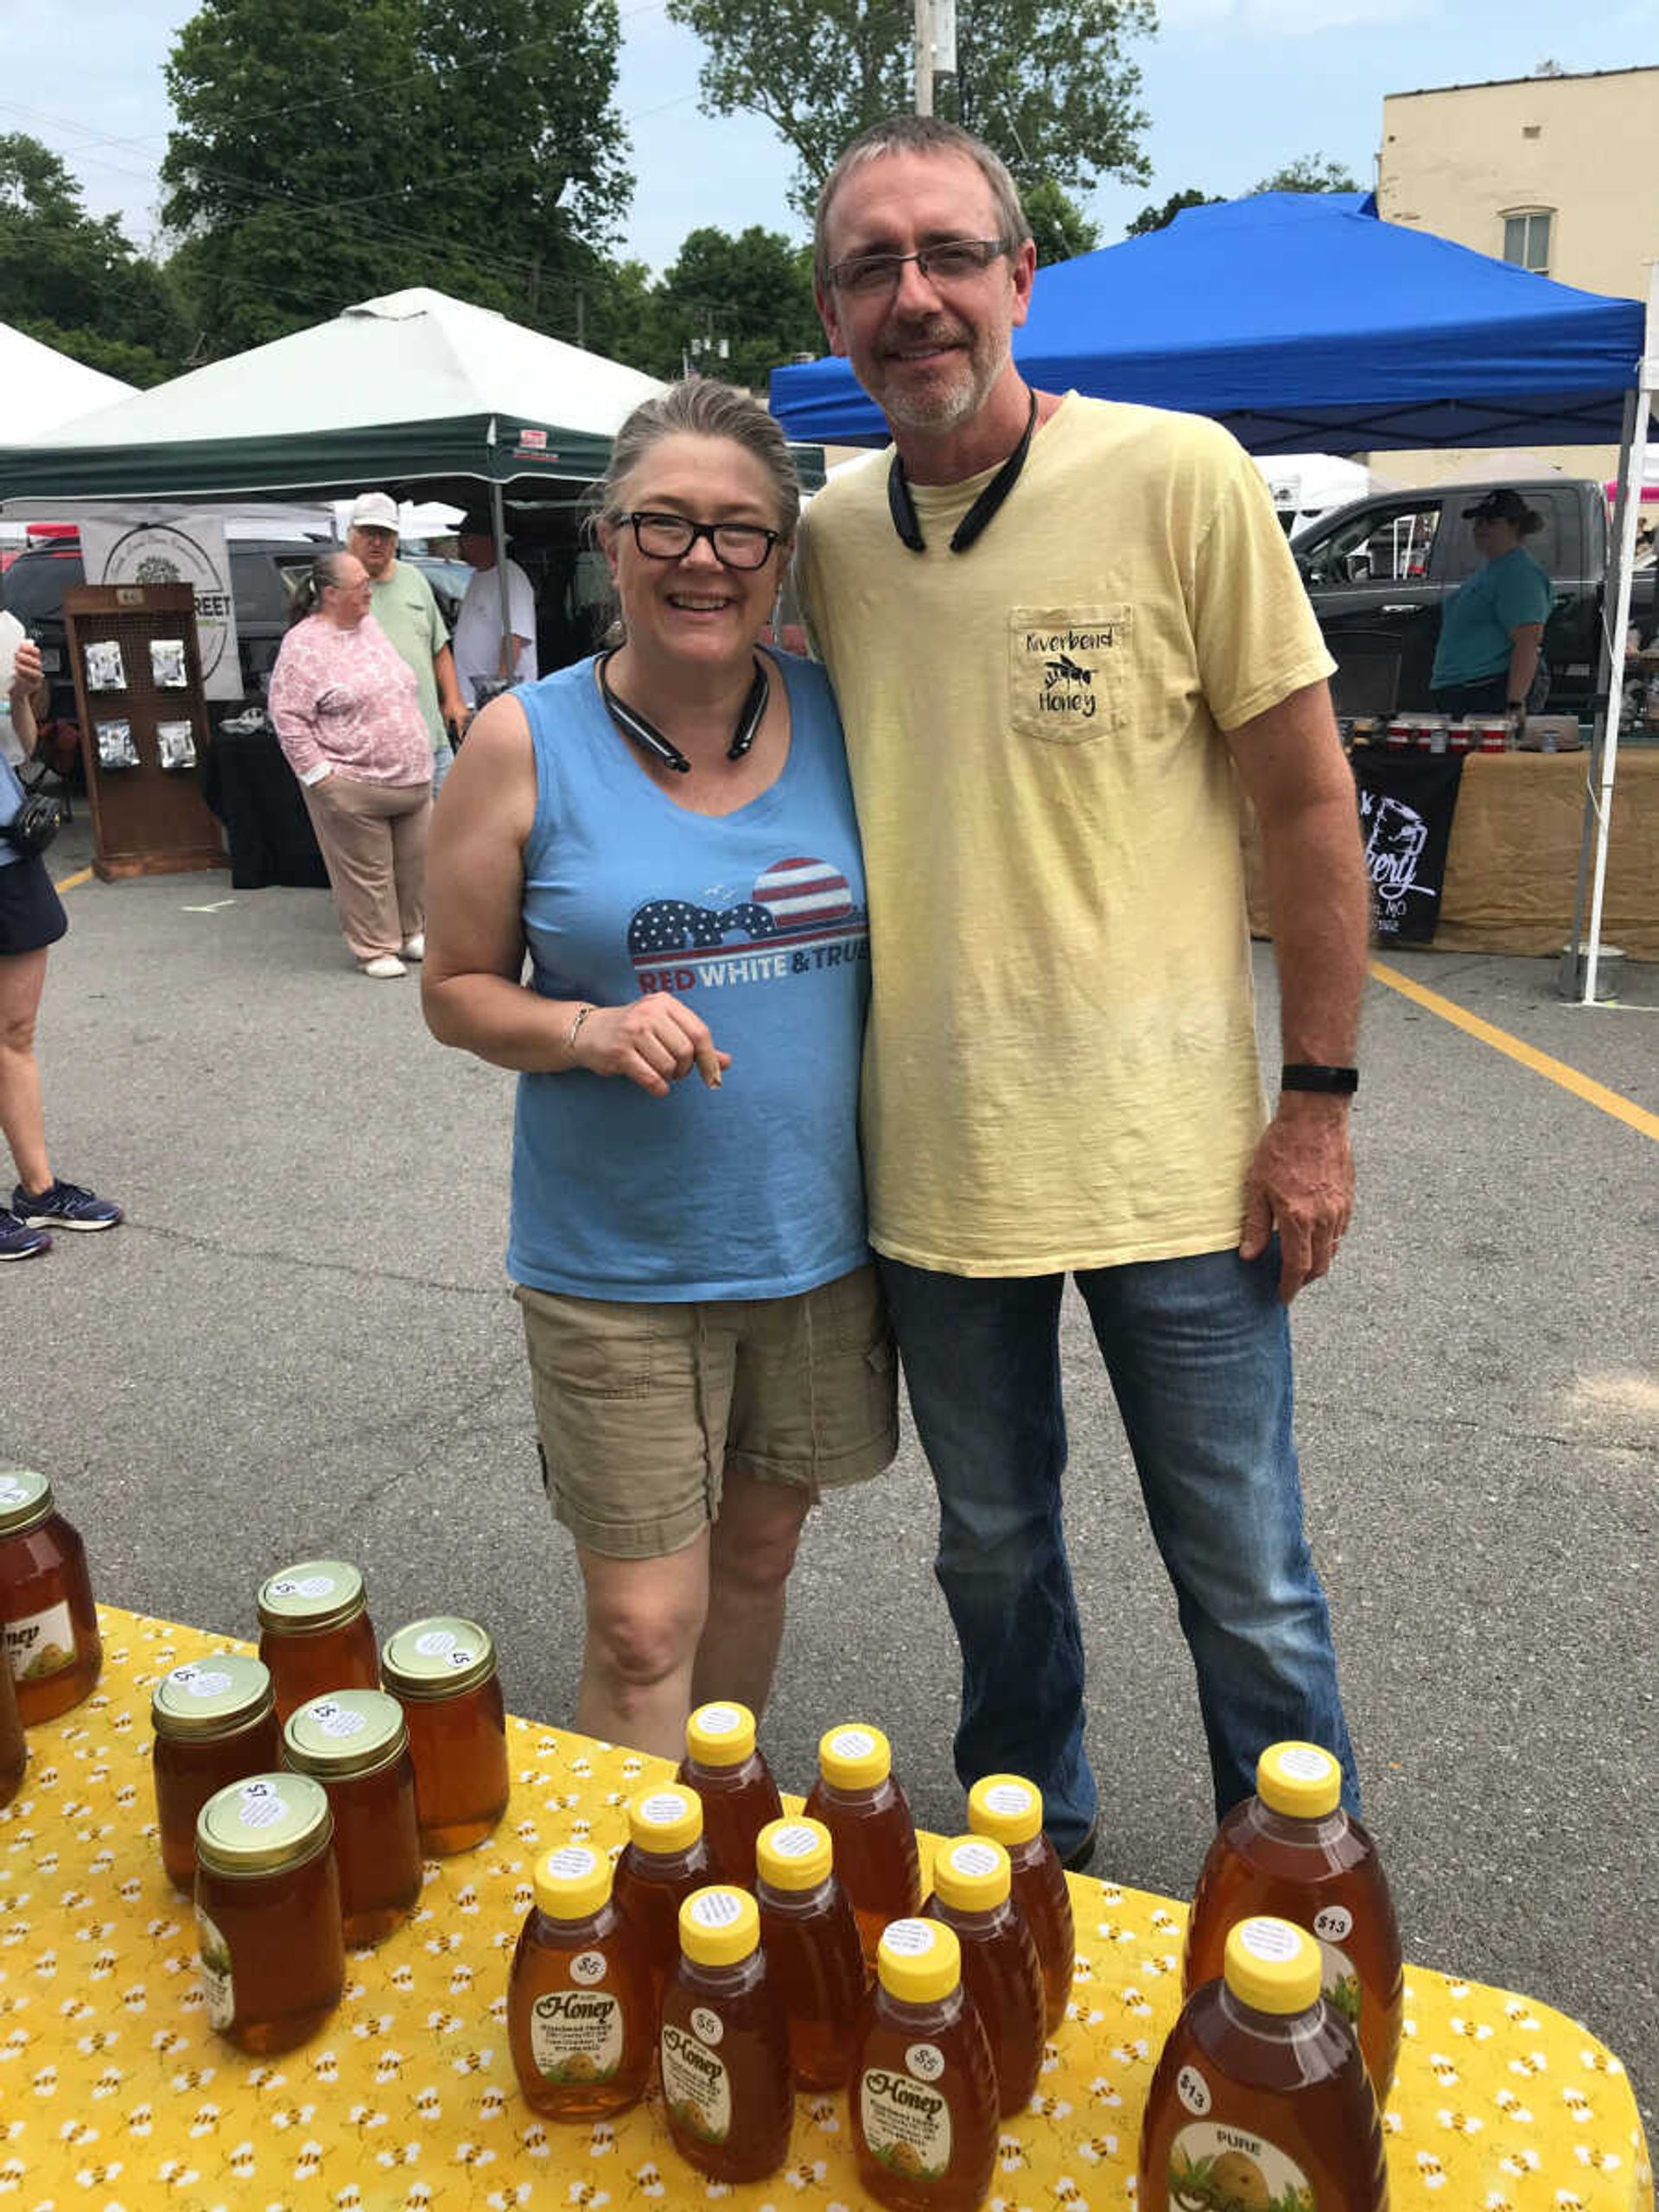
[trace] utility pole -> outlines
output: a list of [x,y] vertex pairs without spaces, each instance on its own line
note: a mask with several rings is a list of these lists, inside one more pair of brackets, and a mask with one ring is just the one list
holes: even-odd
[[920,117],[931,117],[933,111],[934,0],[915,0],[915,111]]

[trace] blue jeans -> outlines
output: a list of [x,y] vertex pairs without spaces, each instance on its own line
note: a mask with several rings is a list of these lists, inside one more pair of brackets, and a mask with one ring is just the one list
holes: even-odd
[[[1358,1781],[1339,1698],[1326,1603],[1306,1544],[1293,1428],[1289,1319],[1277,1295],[1277,1246],[1250,1264],[1231,1251],[1079,1272],[1077,1276],[1128,1434],[1153,1533],[1171,1577],[1197,1676],[1218,1816],[1255,1788],[1255,1761],[1266,1745],[1291,1737],[1319,1743],[1340,1759],[1349,1809],[1358,1812]],[[1081,1841],[1096,1817],[1096,1788],[1084,1751],[1084,1653],[1063,1534],[1061,1482],[1066,1452],[1058,1339],[1064,1277],[966,1279],[881,1259],[880,1268],[917,1427],[940,1497],[937,1573],[961,1643],[963,1690],[954,1758],[964,1787],[991,1770],[1022,1773],[1044,1790],[1046,1829],[1063,1857]]]
[[454,755],[453,747],[447,737],[444,741],[434,749],[431,796],[435,801],[449,769],[454,766]]

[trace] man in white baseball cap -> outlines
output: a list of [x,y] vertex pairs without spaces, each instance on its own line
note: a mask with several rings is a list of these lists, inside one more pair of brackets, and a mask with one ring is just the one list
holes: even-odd
[[347,548],[366,569],[372,589],[372,612],[383,631],[417,677],[422,710],[433,749],[433,794],[435,798],[454,757],[452,737],[463,728],[467,714],[459,686],[448,631],[427,577],[419,568],[397,559],[399,518],[397,503],[385,493],[367,491],[355,499],[348,521]]

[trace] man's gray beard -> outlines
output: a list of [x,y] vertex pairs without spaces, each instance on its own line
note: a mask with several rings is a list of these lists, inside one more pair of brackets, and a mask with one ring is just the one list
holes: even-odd
[[995,385],[1007,355],[985,364],[971,354],[965,356],[969,374],[962,384],[932,396],[904,392],[883,397],[879,403],[890,425],[922,433],[950,430],[970,420],[978,412]]

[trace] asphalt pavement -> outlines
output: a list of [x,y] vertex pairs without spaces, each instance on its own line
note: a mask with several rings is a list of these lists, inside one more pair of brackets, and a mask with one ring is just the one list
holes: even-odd
[[[345,953],[326,893],[235,890],[213,874],[80,884],[66,893],[73,928],[53,953],[40,1040],[54,1166],[124,1203],[128,1224],[0,1273],[10,1355],[0,1417],[0,1456],[47,1471],[88,1543],[99,1596],[124,1606],[250,1636],[259,1579],[295,1556],[340,1554],[362,1565],[381,1632],[427,1611],[475,1615],[493,1627],[512,1707],[556,1722],[571,1711],[582,1637],[578,1579],[539,1487],[518,1323],[502,1273],[512,1079],[429,1040],[415,981],[367,982]],[[1311,1535],[1331,1596],[1354,1736],[1409,1956],[1541,1999],[1583,2020],[1628,2063],[1651,2128],[1659,2079],[1656,1990],[1656,1523],[1659,1495],[1659,1154],[1652,1138],[1377,982],[1370,988],[1357,1130],[1362,1198],[1337,1275],[1296,1305],[1300,1433]],[[1091,1751],[1102,1784],[1100,1873],[1174,1895],[1188,1892],[1212,1830],[1208,1779],[1189,1668],[1086,1321],[1074,1300],[1065,1315],[1071,1550],[1090,1640]],[[886,1726],[919,1821],[949,1831],[961,1820],[949,1753],[956,1679],[950,1628],[930,1574],[931,1487],[910,1431],[894,1472],[813,1516],[764,1744],[784,1785],[806,1788],[821,1728],[856,1714]],[[1451,1000],[1652,1113],[1659,1112],[1659,970],[1620,973],[1620,1006],[1582,1009],[1556,997],[1554,963],[1412,954],[1393,963]],[[84,817],[53,849],[60,880],[87,857]],[[1271,959],[1257,949],[1269,1023]]]

